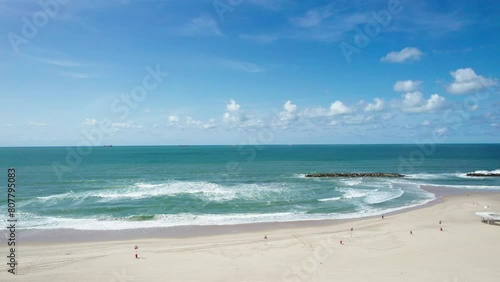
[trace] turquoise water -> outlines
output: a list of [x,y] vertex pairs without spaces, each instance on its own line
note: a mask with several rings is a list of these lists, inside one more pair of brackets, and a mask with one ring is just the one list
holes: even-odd
[[[464,173],[476,171],[498,171],[500,167],[500,145],[440,145],[421,147],[414,145],[308,145],[276,146],[191,146],[127,147],[95,147],[82,155],[75,153],[78,148],[0,148],[1,183],[7,183],[7,167],[15,167],[17,171],[17,209],[20,228],[43,229],[67,228],[96,230],[197,225],[210,225],[303,220],[353,218],[381,214],[426,203],[434,199],[434,195],[419,189],[421,184],[447,186],[454,189],[479,189],[500,190],[500,178],[467,178]],[[405,174],[406,178],[396,179],[366,178],[305,178],[303,174],[315,172],[397,172]]]

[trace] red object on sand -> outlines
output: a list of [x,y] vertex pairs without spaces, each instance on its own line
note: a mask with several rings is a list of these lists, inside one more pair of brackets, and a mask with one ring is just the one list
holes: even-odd
[[440,231],[443,231],[443,228],[441,226]]
[[341,246],[343,243],[341,239],[340,242]]
[[137,260],[138,258],[138,254],[136,252],[135,257]]

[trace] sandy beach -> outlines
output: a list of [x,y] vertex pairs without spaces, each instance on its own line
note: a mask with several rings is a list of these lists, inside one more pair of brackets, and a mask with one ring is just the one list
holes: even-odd
[[[181,238],[157,238],[111,241],[51,243],[18,242],[18,275],[14,276],[8,273],[5,264],[0,275],[1,281],[326,281],[500,281],[500,240],[500,226],[483,224],[474,213],[483,210],[485,205],[491,206],[488,210],[500,212],[500,193],[472,193],[457,195],[450,195],[426,207],[381,217],[314,225],[287,227],[267,225],[242,232],[233,232],[229,234]],[[138,259],[134,258],[134,245],[138,245]]]

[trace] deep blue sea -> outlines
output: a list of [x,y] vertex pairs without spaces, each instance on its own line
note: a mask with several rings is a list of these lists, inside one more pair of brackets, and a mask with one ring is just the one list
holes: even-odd
[[[7,187],[7,168],[16,167],[16,206],[19,220],[18,227],[29,229],[46,229],[67,228],[93,230],[117,230],[121,229],[191,225],[218,225],[263,222],[354,218],[381,214],[424,204],[435,199],[435,195],[420,189],[420,185],[448,186],[453,189],[473,189],[500,190],[500,178],[475,178],[465,176],[468,171],[500,171],[500,144],[482,145],[325,145],[201,146],[95,147],[77,151],[82,148],[49,147],[39,148],[0,148],[0,184]],[[392,172],[406,174],[404,178],[391,179],[373,178],[305,178],[304,174],[317,172]],[[2,200],[2,209],[6,209],[6,201]]]

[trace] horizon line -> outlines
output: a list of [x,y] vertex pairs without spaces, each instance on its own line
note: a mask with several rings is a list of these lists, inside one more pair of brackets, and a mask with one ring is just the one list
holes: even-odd
[[[146,144],[139,145],[118,145],[108,144],[92,146],[82,146],[85,147],[99,148],[120,147],[187,147],[191,146],[195,147],[222,146],[330,146],[349,145],[353,146],[374,145],[428,145],[432,144],[437,145],[500,145],[500,142],[496,143],[487,142],[483,143],[478,142],[466,143],[454,142],[456,143],[291,143],[269,144],[159,144],[151,145],[153,144],[145,145]],[[31,145],[29,146],[0,146],[0,148],[51,148],[74,147],[83,147],[78,145]]]

